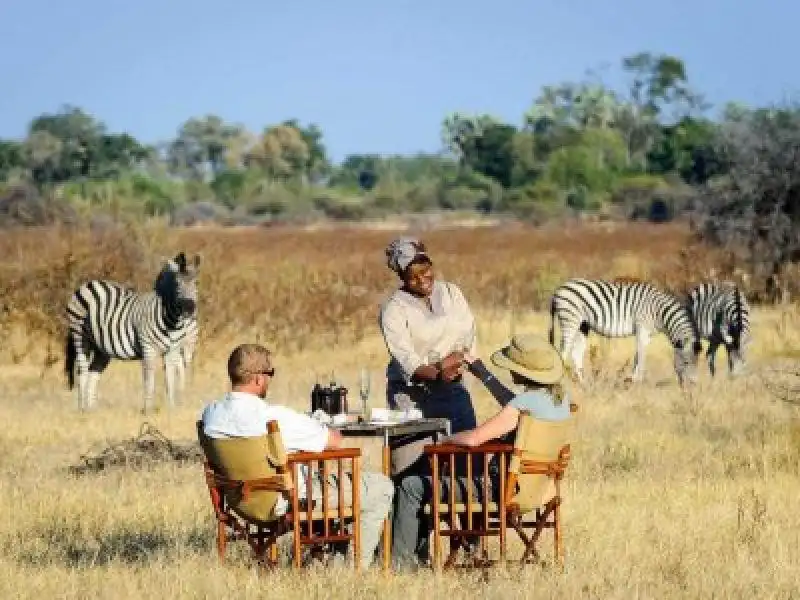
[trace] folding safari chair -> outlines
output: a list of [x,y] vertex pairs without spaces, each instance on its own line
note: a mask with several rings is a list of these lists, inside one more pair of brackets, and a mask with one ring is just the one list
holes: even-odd
[[[561,483],[570,458],[570,442],[574,429],[576,405],[571,405],[571,415],[567,420],[554,422],[536,419],[524,410],[521,414],[514,443],[488,442],[480,446],[430,445],[425,448],[432,465],[432,489],[437,491],[424,511],[431,516],[433,532],[433,568],[441,568],[442,537],[450,538],[450,551],[443,568],[488,566],[498,561],[488,558],[488,537],[499,536],[500,561],[505,561],[507,553],[507,527],[513,528],[523,542],[524,550],[519,562],[525,564],[539,559],[537,544],[544,529],[553,529],[555,561],[563,568],[563,552],[561,532],[560,509],[562,501]],[[457,455],[480,458],[482,466],[475,497],[471,485],[458,486],[462,493],[459,499],[455,492],[457,486],[447,485],[448,494],[441,494],[443,477],[454,482],[455,474],[453,466]],[[470,537],[480,537],[480,555],[463,564],[456,564],[459,551]],[[467,481],[473,478],[473,460],[467,460]]]
[[[333,542],[348,542],[352,545],[354,567],[358,568],[360,560],[360,448],[346,448],[315,453],[305,452],[286,455],[277,421],[269,421],[265,435],[257,437],[213,438],[204,435],[202,421],[197,421],[197,435],[205,455],[205,475],[217,524],[217,548],[219,559],[224,562],[227,541],[246,540],[258,561],[266,567],[277,566],[277,538],[289,531],[293,532],[293,565],[300,567],[303,546],[310,546],[314,552],[322,551]],[[295,473],[300,472],[300,464],[303,468],[307,497],[312,497],[315,471],[321,473],[321,502],[299,498]],[[343,482],[348,473],[352,474],[351,496],[346,503]],[[332,498],[328,476],[333,473],[338,477],[338,492]],[[344,469],[349,459],[350,470]]]

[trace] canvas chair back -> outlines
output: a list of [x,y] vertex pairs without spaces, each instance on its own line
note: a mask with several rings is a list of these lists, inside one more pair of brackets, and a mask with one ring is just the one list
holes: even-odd
[[[270,423],[269,429],[264,435],[256,437],[212,438],[204,433],[202,422],[197,421],[198,438],[207,460],[216,473],[230,480],[245,482],[261,481],[261,485],[224,486],[224,496],[227,506],[246,519],[257,521],[270,521],[276,519],[275,509],[279,499],[284,492],[273,489],[262,489],[267,487],[292,489],[292,481],[287,468],[287,455],[276,423]],[[264,485],[268,480],[274,484]]]
[[543,505],[554,493],[554,482],[560,479],[569,459],[569,444],[573,434],[575,417],[571,414],[568,419],[561,421],[546,421],[534,418],[529,412],[523,411],[520,415],[514,446],[514,451],[509,464],[509,474],[507,504],[516,504],[523,515]]

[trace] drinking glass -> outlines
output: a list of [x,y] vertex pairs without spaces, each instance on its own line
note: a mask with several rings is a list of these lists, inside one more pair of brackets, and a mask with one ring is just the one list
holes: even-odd
[[359,392],[361,400],[361,411],[365,417],[368,413],[367,405],[370,393],[371,383],[369,370],[363,367],[360,371],[359,380]]

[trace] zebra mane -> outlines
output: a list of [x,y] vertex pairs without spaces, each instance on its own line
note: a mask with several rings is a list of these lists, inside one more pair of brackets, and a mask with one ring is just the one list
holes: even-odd
[[611,283],[622,285],[632,284],[639,283],[649,283],[637,277],[629,276],[618,276],[611,279]]
[[658,289],[658,293],[665,299],[673,301],[682,308],[687,318],[688,322],[693,338],[692,343],[694,344],[696,349],[700,339],[699,329],[697,325],[695,317],[691,308],[691,302],[688,296],[685,300],[681,297],[668,291]]
[[163,299],[171,298],[174,294],[176,283],[176,274],[174,270],[169,267],[169,264],[165,264],[156,278],[154,283],[153,290],[157,295]]

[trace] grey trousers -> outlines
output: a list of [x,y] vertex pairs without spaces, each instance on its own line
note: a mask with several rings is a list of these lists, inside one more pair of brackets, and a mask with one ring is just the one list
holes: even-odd
[[[382,532],[383,523],[391,508],[394,494],[394,486],[391,479],[380,473],[364,472],[360,477],[361,563],[361,567],[369,567],[373,562]],[[333,508],[338,507],[338,477],[334,474],[328,474],[328,507]],[[321,474],[315,470],[312,486],[312,497],[315,501],[315,506],[321,509],[322,504],[322,497]],[[349,504],[348,499],[352,498],[352,482],[351,477],[348,473],[343,482],[344,494],[345,501]]]
[[[394,568],[403,569],[415,566],[426,559],[429,553],[428,540],[432,526],[432,517],[424,513],[423,506],[433,499],[432,477],[425,475],[416,475],[412,474],[404,477],[397,488],[393,524],[392,557]],[[483,500],[482,476],[475,476],[469,481],[466,477],[457,477],[454,492],[455,500],[462,502],[466,500],[467,492],[467,485],[471,485],[471,498],[477,504]],[[448,502],[450,493],[450,478],[441,478],[440,500]],[[490,501],[495,501],[499,484],[495,475],[491,475],[488,488]]]

